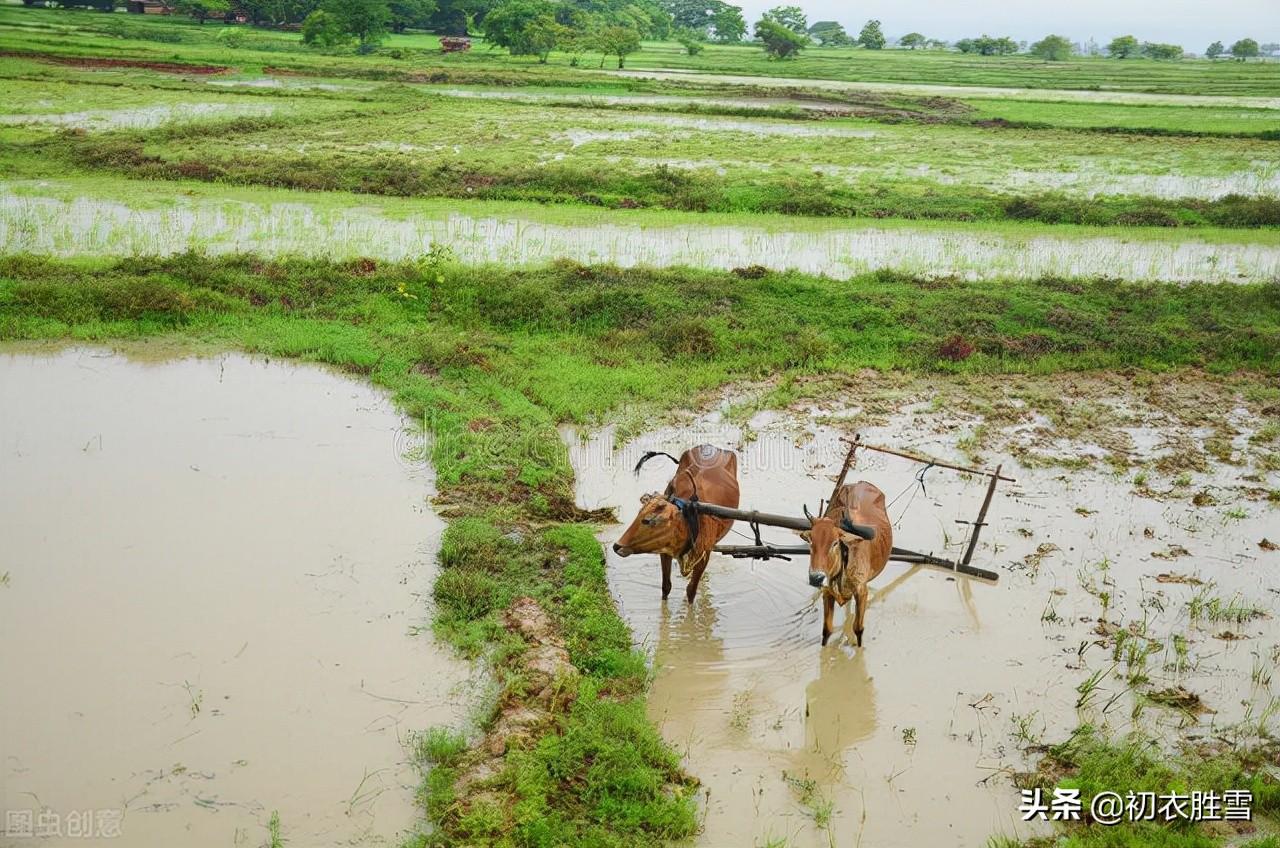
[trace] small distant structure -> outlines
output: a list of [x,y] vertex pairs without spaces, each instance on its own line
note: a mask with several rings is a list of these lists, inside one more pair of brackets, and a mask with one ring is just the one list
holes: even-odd
[[126,4],[126,8],[129,13],[137,14],[158,15],[168,15],[173,13],[173,8],[167,4],[158,0],[129,0]]
[[441,48],[443,53],[465,52],[471,49],[471,41],[468,37],[452,36],[448,36],[440,38]]

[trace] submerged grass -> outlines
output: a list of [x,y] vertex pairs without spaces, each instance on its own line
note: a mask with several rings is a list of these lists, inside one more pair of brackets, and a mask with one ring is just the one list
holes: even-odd
[[[1106,367],[1244,369],[1265,376],[1280,372],[1280,291],[1274,286],[1131,286],[1108,281],[1011,281],[1000,288],[879,273],[848,283],[793,274],[631,270],[564,263],[523,271],[458,266],[442,259],[397,265],[185,256],[100,263],[64,263],[17,257],[0,260],[0,339],[108,340],[162,335],[330,364],[381,385],[430,432],[443,512],[453,518],[440,551],[436,633],[468,656],[489,658],[500,690],[494,710],[519,701],[527,684],[518,669],[525,642],[502,625],[502,614],[515,597],[532,596],[548,611],[578,672],[561,704],[530,738],[511,743],[500,768],[460,793],[453,788],[469,767],[466,740],[438,730],[420,737],[416,751],[428,768],[420,797],[434,827],[415,836],[415,845],[653,845],[691,835],[696,828],[693,799],[675,753],[662,742],[643,710],[647,670],[609,596],[601,550],[572,496],[572,475],[556,423],[597,419],[630,404],[653,410],[692,405],[729,381],[811,373],[852,374],[863,368],[964,372],[1047,372]],[[966,338],[964,357],[956,356],[955,335]]]

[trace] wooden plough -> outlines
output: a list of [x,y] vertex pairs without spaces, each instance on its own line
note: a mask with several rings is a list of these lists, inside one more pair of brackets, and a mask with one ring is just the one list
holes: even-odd
[[[961,466],[888,448],[864,443],[857,434],[853,440],[841,439],[850,446],[841,471],[835,484],[832,499],[844,483],[849,469],[854,463],[857,450],[863,448],[904,458],[931,467],[945,468],[967,474],[989,478],[987,489],[976,519],[971,522],[959,519],[957,523],[970,525],[971,530],[964,556],[959,562],[894,546],[889,560],[938,568],[977,579],[995,582],[1000,578],[997,573],[970,565],[982,527],[987,526],[986,517],[999,480],[1013,482],[1013,478],[1001,475],[1001,465],[990,471]],[[811,527],[811,518],[786,516],[693,501],[688,506],[703,514],[746,522],[754,531],[756,544],[750,545],[717,545],[715,551],[732,557],[767,559],[810,555],[809,545],[770,545],[761,540],[758,527],[762,525],[805,531]],[[851,524],[845,521],[844,530],[867,539],[875,538],[874,528]]]

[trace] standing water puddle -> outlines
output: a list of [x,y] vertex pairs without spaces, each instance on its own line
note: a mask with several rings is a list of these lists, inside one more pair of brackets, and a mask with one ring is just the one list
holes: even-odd
[[432,479],[402,457],[402,419],[380,393],[326,371],[241,356],[159,360],[80,350],[0,353],[0,681],[0,809],[56,816],[58,838],[40,839],[40,845],[84,845],[80,830],[116,827],[126,846],[261,845],[274,811],[284,838],[294,845],[396,844],[418,816],[412,801],[417,778],[404,745],[412,731],[459,719],[454,692],[466,670],[416,629],[426,624],[436,542],[443,525],[425,506]]
[[[1038,739],[1060,741],[1084,719],[1127,730],[1135,698],[1118,676],[1107,674],[1079,712],[1077,686],[1094,670],[1112,666],[1112,651],[1095,632],[1100,616],[1122,623],[1143,618],[1166,647],[1149,672],[1157,686],[1183,685],[1218,712],[1194,717],[1148,705],[1141,726],[1170,742],[1186,721],[1224,728],[1265,708],[1271,692],[1249,684],[1255,657],[1271,657],[1280,632],[1274,617],[1228,625],[1246,637],[1237,643],[1212,638],[1227,625],[1189,625],[1185,606],[1198,587],[1157,583],[1159,572],[1184,571],[1217,582],[1213,593],[1272,608],[1280,554],[1261,553],[1256,545],[1275,516],[1253,505],[1247,518],[1223,523],[1219,512],[1134,496],[1125,479],[1093,471],[1006,467],[1016,484],[1002,484],[973,564],[1001,574],[995,585],[892,562],[873,584],[863,649],[838,634],[822,649],[820,599],[806,581],[808,557],[766,562],[713,557],[692,607],[683,598],[685,583],[677,574],[670,600],[661,602],[657,556],[616,557],[608,547],[624,527],[604,531],[611,591],[639,643],[653,653],[655,672],[648,712],[706,790],[701,845],[876,846],[983,846],[993,834],[1035,835],[1017,814],[1018,796],[1008,775],[1026,766],[1013,733],[1020,722]],[[651,459],[638,478],[630,472],[642,450],[680,451],[701,441],[738,449],[743,508],[794,515],[828,497],[846,450],[835,429],[810,421],[752,420],[750,438],[712,412],[687,429],[661,429],[627,445],[614,445],[611,428],[586,438],[565,432],[582,507],[616,506],[623,523],[634,518],[641,493],[661,490],[675,467],[663,458]],[[898,546],[955,558],[966,528],[954,520],[974,519],[986,484],[935,467],[921,486],[914,478],[921,465],[865,452],[848,480],[869,479],[887,493]],[[958,434],[905,410],[880,427],[860,427],[865,439],[963,462],[955,447]],[[1191,668],[1171,673],[1173,633],[1187,635]],[[1174,564],[1155,556],[1177,543],[1191,550],[1190,557]],[[752,544],[749,528],[740,521],[722,544]],[[766,541],[800,543],[789,530],[762,528]],[[1109,612],[1084,586],[1109,591]]]

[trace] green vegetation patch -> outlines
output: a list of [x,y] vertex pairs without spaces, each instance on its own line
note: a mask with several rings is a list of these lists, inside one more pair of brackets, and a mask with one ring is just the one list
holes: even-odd
[[[1088,724],[1077,729],[1068,740],[1047,748],[1034,773],[1019,775],[1015,782],[1027,789],[1039,788],[1049,794],[1056,787],[1079,790],[1085,812],[1099,792],[1150,792],[1159,795],[1201,793],[1243,790],[1251,793],[1253,815],[1274,818],[1280,811],[1280,783],[1270,770],[1280,758],[1280,747],[1274,742],[1234,747],[1219,745],[1188,746],[1172,757],[1153,740],[1137,736],[1112,738]],[[1212,848],[1221,844],[1224,836],[1235,833],[1229,822],[1197,823],[1182,818],[1169,822],[1127,821],[1105,826],[1089,820],[1086,814],[1084,822],[1067,824],[1063,836],[1028,840],[992,839],[992,848],[1063,848],[1132,848],[1154,846],[1161,848]],[[1275,844],[1274,836],[1247,843],[1258,848]]]

